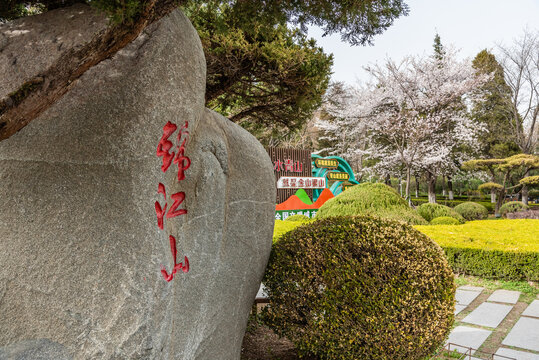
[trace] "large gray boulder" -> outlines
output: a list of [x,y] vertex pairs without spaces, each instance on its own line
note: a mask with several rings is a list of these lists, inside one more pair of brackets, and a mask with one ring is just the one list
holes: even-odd
[[[238,359],[248,315],[260,283],[271,247],[275,193],[273,171],[269,158],[255,138],[220,115],[204,108],[205,62],[200,41],[194,28],[179,10],[149,27],[120,53],[89,70],[60,101],[18,133],[0,144],[0,356],[18,353],[23,360],[42,346],[61,357],[80,359]],[[0,68],[9,75],[0,79],[0,97],[59,57],[63,48],[75,46],[105,25],[104,18],[83,4],[0,26]],[[189,138],[184,152],[191,162],[183,180],[178,182],[178,164],[173,163],[165,173],[161,169],[164,160],[155,153],[167,121],[181,127],[188,121]],[[166,190],[168,209],[175,206],[171,195],[184,191],[185,199],[177,209],[188,209],[186,214],[164,219],[163,230],[159,229],[154,203],[166,204],[162,194],[158,194],[159,182]],[[188,273],[179,268],[171,281],[165,281],[160,265],[170,273],[174,265],[169,235],[176,237],[178,263],[189,261]],[[177,130],[169,139],[177,146]]]

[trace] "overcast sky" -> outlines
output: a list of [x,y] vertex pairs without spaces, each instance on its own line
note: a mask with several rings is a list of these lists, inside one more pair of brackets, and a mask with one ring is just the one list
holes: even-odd
[[526,27],[531,30],[539,30],[539,0],[404,0],[411,7],[409,16],[398,18],[389,29],[374,38],[374,46],[351,46],[347,43],[342,42],[338,34],[322,37],[322,30],[315,28],[310,29],[309,36],[314,37],[325,52],[334,54],[334,63],[332,80],[345,82],[351,85],[359,80],[363,82],[368,81],[368,74],[362,69],[365,65],[383,62],[387,57],[398,60],[409,54],[419,55],[432,52],[432,46],[435,33],[438,32],[444,45],[452,44],[460,50],[459,57],[463,58],[468,57],[472,58],[484,48],[495,50],[497,44],[502,43],[507,44],[521,35]]

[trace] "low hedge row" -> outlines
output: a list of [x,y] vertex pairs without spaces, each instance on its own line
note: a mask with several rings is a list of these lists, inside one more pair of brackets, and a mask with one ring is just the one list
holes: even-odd
[[[437,200],[437,203],[443,205],[451,207],[455,207],[463,203],[468,202],[467,200]],[[482,205],[486,207],[489,212],[494,212],[494,210],[495,204],[494,204],[489,201],[472,201],[474,202]],[[428,203],[428,199],[412,198],[412,204],[415,206],[420,206],[421,204]]]
[[496,250],[489,250],[442,246],[443,249],[454,272],[477,276],[484,278],[494,279],[517,280],[539,281],[539,253],[533,252],[515,252]]

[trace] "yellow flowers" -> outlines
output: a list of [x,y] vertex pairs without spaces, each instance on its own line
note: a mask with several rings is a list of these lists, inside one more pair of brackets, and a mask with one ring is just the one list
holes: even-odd
[[413,227],[430,237],[442,247],[458,247],[490,250],[539,252],[539,220],[529,219],[506,219],[502,220],[489,220],[471,221],[461,225],[416,226]]

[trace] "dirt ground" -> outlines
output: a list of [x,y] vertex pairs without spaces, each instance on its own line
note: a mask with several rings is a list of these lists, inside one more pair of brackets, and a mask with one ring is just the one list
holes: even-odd
[[[292,342],[285,338],[281,338],[266,326],[258,324],[254,320],[250,319],[248,326],[248,330],[245,335],[243,340],[242,349],[241,360],[291,360],[300,359]],[[303,357],[302,360],[318,360],[314,357]]]

